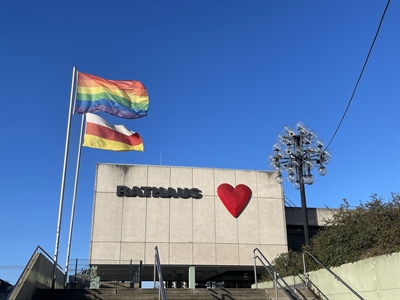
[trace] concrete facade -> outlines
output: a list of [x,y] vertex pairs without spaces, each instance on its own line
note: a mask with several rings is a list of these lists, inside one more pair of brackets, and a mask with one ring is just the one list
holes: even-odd
[[[181,266],[253,266],[252,250],[257,247],[268,257],[275,257],[280,253],[287,251],[287,241],[285,211],[282,186],[276,183],[273,172],[181,167],[129,165],[97,164],[92,223],[90,257],[92,263],[99,262],[112,264],[129,260],[143,260],[143,265],[152,265],[154,261],[154,246],[158,246],[162,265]],[[117,197],[117,186],[171,188],[196,188],[201,191],[202,199],[189,198]],[[226,182],[234,187],[242,183],[251,189],[251,197],[247,205],[238,217],[233,217],[221,201],[217,193],[218,186]]]
[[[327,221],[331,220],[333,213],[337,209],[321,208],[307,208],[308,222],[309,226],[323,227],[326,226]],[[302,208],[298,207],[285,207],[286,221],[286,225],[291,226],[303,226]]]

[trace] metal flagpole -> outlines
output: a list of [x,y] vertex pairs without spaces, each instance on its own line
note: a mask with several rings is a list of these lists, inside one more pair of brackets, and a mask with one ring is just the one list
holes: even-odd
[[68,240],[67,253],[66,259],[65,276],[65,283],[67,283],[68,270],[69,264],[70,252],[72,236],[75,210],[76,198],[76,197],[78,182],[80,165],[80,161],[82,145],[82,137],[83,137],[85,114],[82,114],[81,126],[79,142],[78,153],[77,157],[76,170],[74,186],[73,197],[71,212],[71,216],[70,223]]
[[61,225],[64,194],[65,182],[67,166],[68,152],[70,132],[72,112],[73,103],[74,95],[74,89],[76,73],[76,69],[77,68],[73,67],[72,82],[71,84],[70,99],[67,128],[65,148],[63,169],[61,185],[60,199],[59,206],[58,219],[56,235],[55,251],[54,258],[53,274],[52,285],[53,290],[55,287],[56,274],[58,257]]

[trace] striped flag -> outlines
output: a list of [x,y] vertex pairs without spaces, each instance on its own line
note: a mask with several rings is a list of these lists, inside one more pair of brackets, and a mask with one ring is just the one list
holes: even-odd
[[129,130],[122,125],[112,125],[100,117],[94,114],[88,113],[86,115],[86,129],[83,146],[100,149],[115,151],[143,151],[144,149],[142,140],[139,134]]
[[144,117],[147,115],[149,103],[149,99],[147,91],[141,82],[134,80],[108,80],[92,75],[80,72],[78,72],[78,78],[76,98],[75,109],[74,113],[80,114],[84,113],[102,111],[121,118],[134,119]]

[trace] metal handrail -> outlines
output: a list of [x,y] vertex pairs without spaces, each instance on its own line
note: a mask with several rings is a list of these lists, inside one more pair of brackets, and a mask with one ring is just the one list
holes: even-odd
[[155,250],[155,255],[154,274],[154,288],[156,288],[156,270],[157,270],[159,282],[159,292],[158,299],[160,300],[160,296],[162,300],[166,300],[167,299],[166,297],[164,285],[163,280],[162,270],[159,256],[158,248],[156,245]]
[[306,267],[305,263],[304,254],[308,254],[311,258],[313,258],[315,262],[316,262],[331,274],[334,278],[340,282],[347,288],[356,296],[360,299],[363,300],[365,299],[362,297],[335,273],[329,269],[321,262],[314,256],[309,252],[308,251],[304,251],[302,254],[303,258],[304,270],[304,275],[306,278],[307,281],[308,279],[307,273],[306,271]]
[[306,286],[308,288],[310,288],[309,284],[311,283],[311,284],[315,290],[316,290],[318,295],[321,296],[321,295],[327,300],[329,300],[327,296],[311,281],[307,275],[301,274],[301,275],[305,276],[305,279],[300,276],[300,274],[297,274],[297,275],[300,279]]
[[[37,253],[41,253],[45,255],[49,261],[54,262],[53,258],[39,245],[38,245],[32,254],[25,267],[15,284],[9,293],[6,299],[9,299],[11,296],[14,290],[18,285],[18,284],[22,278],[22,277],[27,269],[29,264],[34,257]],[[64,270],[63,269],[58,263],[57,266],[60,271]]]
[[[302,299],[298,297],[294,291],[279,274],[277,271],[270,262],[269,262],[258,248],[253,249],[254,269],[254,276],[255,280],[256,288],[258,288],[258,285],[256,269],[256,259],[258,259],[273,279],[276,297],[276,299],[278,299],[277,290],[278,285],[279,287],[285,294],[289,299],[293,299],[292,295],[293,297],[294,295],[295,299],[301,300]],[[269,269],[264,262],[264,261],[268,263]],[[278,281],[280,280],[283,282],[284,286]],[[261,257],[261,258],[257,255],[256,254],[257,251]],[[273,275],[271,271],[271,270],[273,270]],[[287,292],[289,290],[291,293]]]

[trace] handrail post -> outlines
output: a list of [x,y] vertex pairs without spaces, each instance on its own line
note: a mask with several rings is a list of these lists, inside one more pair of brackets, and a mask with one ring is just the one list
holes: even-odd
[[132,259],[130,259],[130,288],[134,287],[133,286],[133,282],[132,269]]
[[142,260],[140,260],[139,269],[139,288],[142,288]]
[[156,262],[157,264],[156,258],[156,254],[155,252],[154,259],[154,275],[153,277],[154,287],[153,287],[155,290],[156,286]]
[[306,268],[305,258],[304,251],[302,254],[303,266],[304,274],[306,283],[306,287],[309,288],[310,288],[309,281],[309,279]]
[[75,274],[74,282],[76,285],[77,281],[77,272],[78,262],[78,258],[76,258],[75,267],[75,272],[74,276]]
[[254,266],[254,275],[256,287],[257,290],[258,288],[258,282],[257,278],[256,265],[256,258],[254,254],[254,250],[253,252],[253,256]]
[[275,292],[276,300],[278,300],[278,294],[277,279],[277,273],[275,269],[274,272],[274,284]]
[[[155,267],[157,267],[158,278],[159,282],[159,299],[166,300],[166,296],[165,291],[163,278],[161,265],[158,251],[158,247],[156,245],[155,250]],[[156,276],[154,273],[154,287],[155,285]]]

